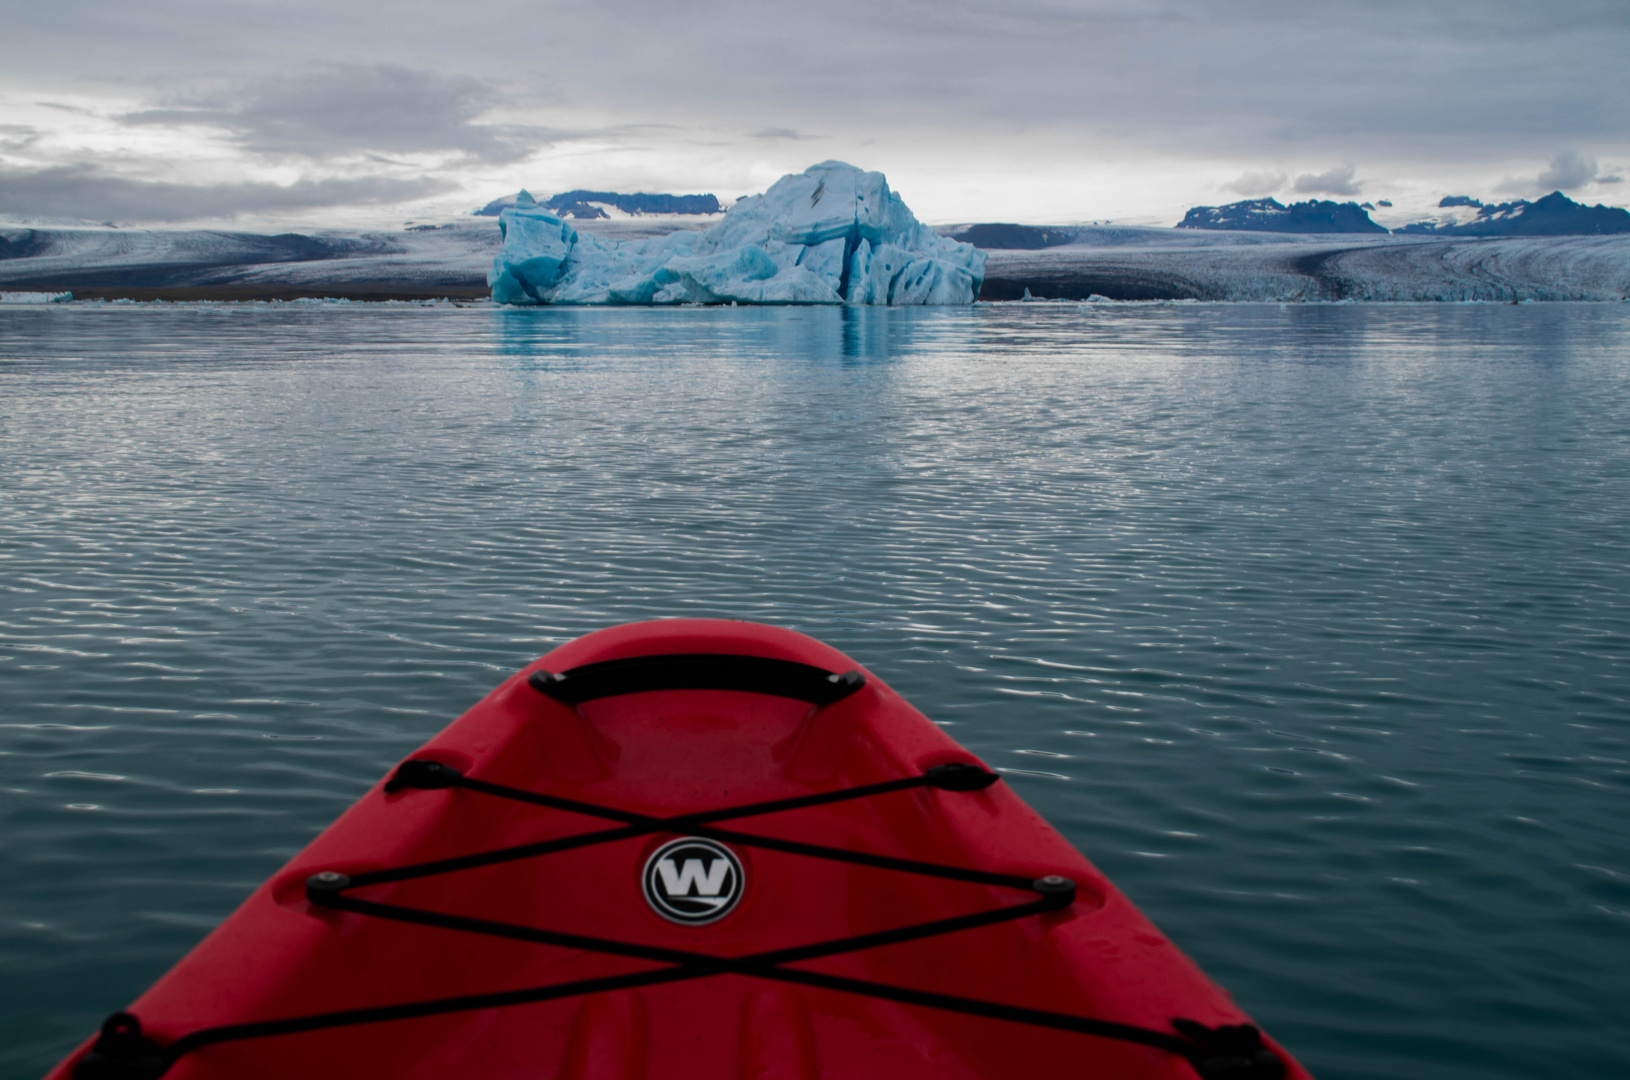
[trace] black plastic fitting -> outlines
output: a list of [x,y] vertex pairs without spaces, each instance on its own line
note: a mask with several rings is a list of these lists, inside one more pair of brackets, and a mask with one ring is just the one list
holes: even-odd
[[1031,888],[1049,903],[1052,908],[1065,908],[1074,902],[1077,889],[1076,883],[1071,879],[1058,875],[1047,875],[1032,882]]
[[955,762],[931,767],[922,774],[929,779],[931,785],[942,790],[965,792],[982,790],[994,784],[999,778],[997,774],[974,764],[962,762]]
[[74,1067],[74,1080],[155,1080],[167,1070],[169,1063],[163,1049],[143,1036],[139,1019],[132,1014],[120,1011],[111,1015],[103,1024],[98,1038],[89,1051]]
[[388,795],[405,788],[433,790],[453,787],[462,777],[462,773],[451,766],[431,760],[414,759],[403,762],[385,785],[384,790]]
[[1171,1021],[1172,1027],[1197,1045],[1201,1052],[1190,1058],[1203,1080],[1283,1080],[1285,1069],[1284,1061],[1263,1042],[1260,1031],[1252,1024],[1222,1025],[1212,1028],[1192,1019],[1176,1018]]
[[864,688],[866,681],[864,676],[859,670],[851,670],[843,673],[835,673],[828,676],[827,681],[842,691],[842,696],[846,696]]
[[336,895],[351,885],[350,876],[334,871],[323,871],[311,875],[306,882],[307,899],[314,903],[321,904],[327,899]]

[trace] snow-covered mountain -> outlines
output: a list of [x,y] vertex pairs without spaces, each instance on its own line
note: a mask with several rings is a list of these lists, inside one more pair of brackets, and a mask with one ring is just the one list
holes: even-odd
[[579,220],[608,219],[619,216],[696,216],[721,214],[724,210],[713,194],[680,195],[641,193],[630,194],[583,190],[574,190],[554,195],[539,204],[526,189],[517,193],[493,200],[475,212],[475,216],[497,217],[506,209],[513,208],[522,197],[557,216]]
[[1198,229],[1327,234],[1363,233],[1386,233],[1386,229],[1369,218],[1366,206],[1351,202],[1341,203],[1325,200],[1299,202],[1286,206],[1271,198],[1242,201],[1217,207],[1200,206],[1190,209],[1177,227]]
[[1490,205],[1468,196],[1449,196],[1440,201],[1438,208],[1449,212],[1436,218],[1409,224],[1395,231],[1402,233],[1465,236],[1545,236],[1630,234],[1630,210],[1602,205],[1588,206],[1574,201],[1557,190],[1535,201],[1522,200]]
[[1008,223],[979,223],[961,227],[946,234],[953,239],[971,244],[983,250],[1036,250],[1068,244],[1076,240],[1077,230],[1070,227],[1039,227]]

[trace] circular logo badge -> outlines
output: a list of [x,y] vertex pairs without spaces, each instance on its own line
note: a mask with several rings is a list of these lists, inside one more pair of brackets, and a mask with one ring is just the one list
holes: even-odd
[[642,886],[646,900],[657,913],[674,922],[689,925],[702,925],[720,919],[735,907],[744,892],[744,874],[740,861],[728,848],[711,840],[692,837],[670,841],[658,848],[647,860],[642,875]]

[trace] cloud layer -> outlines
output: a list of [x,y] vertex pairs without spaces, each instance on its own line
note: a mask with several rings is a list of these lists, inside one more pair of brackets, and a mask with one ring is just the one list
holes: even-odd
[[386,154],[453,152],[486,161],[511,161],[526,156],[548,139],[543,129],[478,123],[477,119],[500,99],[491,85],[469,76],[451,76],[396,64],[330,64],[268,75],[248,83],[220,87],[207,96],[194,93],[169,106],[128,113],[120,119],[132,125],[205,126],[225,130],[243,149],[257,153],[320,157],[371,152]]
[[1297,194],[1347,196],[1355,196],[1361,194],[1363,183],[1355,181],[1356,165],[1347,165],[1334,168],[1318,174],[1307,173],[1298,176],[1294,184],[1294,190]]
[[285,184],[247,182],[200,185],[134,180],[101,173],[89,165],[74,165],[31,170],[0,169],[0,214],[100,221],[172,222],[235,216],[242,213],[301,211],[324,207],[398,203],[425,197],[445,188],[445,183],[427,178],[408,180],[381,178],[306,180]]
[[1540,187],[1570,191],[1581,187],[1595,179],[1600,173],[1598,162],[1593,158],[1586,157],[1574,151],[1566,151],[1554,158],[1549,168],[1539,174],[1536,181]]
[[[790,2],[611,0],[593,6],[486,0],[456,6],[417,1],[247,0],[201,13],[194,0],[154,0],[137,8],[104,0],[70,0],[8,12],[6,70],[0,74],[0,165],[14,170],[85,166],[155,184],[195,183],[183,170],[206,159],[227,187],[339,180],[402,183],[432,168],[476,204],[523,183],[546,189],[642,186],[739,194],[819,158],[836,156],[887,169],[928,214],[975,214],[1003,190],[1020,199],[1028,217],[1095,217],[1131,207],[1197,202],[1217,193],[1345,197],[1492,189],[1501,177],[1555,176],[1556,186],[1605,184],[1630,151],[1630,6],[1619,0],[1447,0],[1433,5],[1386,0],[1361,5],[1325,0],[935,0]],[[68,101],[117,130],[75,128],[69,114],[43,116],[45,101]]]
[[1571,149],[1557,153],[1537,176],[1508,176],[1493,187],[1496,192],[1503,195],[1530,196],[1542,195],[1558,190],[1574,195],[1584,190],[1594,190],[1599,194],[1615,185],[1623,183],[1623,177],[1605,172],[1596,158]]

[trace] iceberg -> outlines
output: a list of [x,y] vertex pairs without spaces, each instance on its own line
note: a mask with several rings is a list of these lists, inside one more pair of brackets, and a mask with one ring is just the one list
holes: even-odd
[[580,232],[524,191],[498,216],[503,245],[487,278],[495,301],[512,304],[837,304],[886,306],[971,304],[983,281],[986,255],[972,245],[952,240],[919,223],[881,173],[830,160],[784,177],[762,194],[741,199],[709,229],[620,242]]

